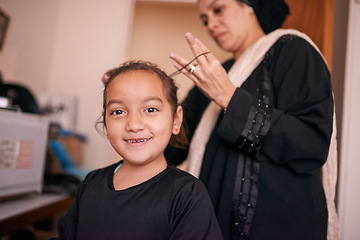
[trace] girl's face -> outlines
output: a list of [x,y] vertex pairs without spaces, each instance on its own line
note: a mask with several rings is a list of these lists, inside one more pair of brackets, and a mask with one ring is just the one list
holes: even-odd
[[137,70],[123,73],[115,77],[108,86],[106,94],[107,99],[106,104],[106,127],[109,141],[118,154],[124,158],[124,163],[140,166],[157,163],[165,160],[163,152],[168,144],[172,134],[178,134],[182,121],[182,109],[179,105],[174,116],[171,106],[164,93],[164,88],[162,83],[158,76],[144,70]]
[[241,52],[253,43],[249,37],[254,29],[254,21],[256,18],[252,8],[243,3],[241,3],[236,0],[198,0],[198,8],[201,20],[206,27],[210,35],[222,49],[229,51],[235,54],[239,51]]

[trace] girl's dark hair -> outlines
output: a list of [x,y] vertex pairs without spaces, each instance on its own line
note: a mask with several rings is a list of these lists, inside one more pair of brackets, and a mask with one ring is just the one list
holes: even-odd
[[238,1],[246,4],[252,7],[259,22],[265,34],[267,34],[281,27],[286,18],[289,14],[289,10],[288,6],[284,0],[238,0]]
[[[108,86],[112,82],[115,77],[119,75],[127,72],[140,71],[146,71],[150,73],[158,76],[162,83],[164,88],[164,93],[166,98],[170,104],[174,116],[178,107],[177,90],[178,89],[175,84],[173,79],[169,77],[165,72],[158,68],[158,66],[150,62],[146,61],[136,60],[125,62],[118,67],[112,69],[108,71],[104,74],[106,80],[104,81],[103,102],[103,110],[102,115],[96,125],[97,131],[104,133],[106,130],[106,106],[107,98],[106,100]],[[188,142],[184,126],[182,124],[179,135],[172,135],[170,141],[170,145],[179,148],[185,148],[188,144]],[[102,132],[98,128],[98,124],[102,124]]]

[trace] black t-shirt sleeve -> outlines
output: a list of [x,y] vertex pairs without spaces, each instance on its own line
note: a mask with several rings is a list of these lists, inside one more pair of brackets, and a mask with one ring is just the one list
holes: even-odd
[[219,226],[214,213],[213,207],[207,192],[204,186],[198,179],[187,183],[177,192],[171,208],[169,222],[170,222],[172,234],[170,239],[195,239],[219,240],[223,239]]
[[77,230],[79,219],[79,212],[80,200],[83,192],[85,188],[87,182],[95,176],[99,171],[100,170],[96,170],[89,173],[84,180],[80,185],[74,201],[67,212],[66,215],[60,217],[57,228],[58,228],[58,234],[59,240],[76,240],[77,238]]

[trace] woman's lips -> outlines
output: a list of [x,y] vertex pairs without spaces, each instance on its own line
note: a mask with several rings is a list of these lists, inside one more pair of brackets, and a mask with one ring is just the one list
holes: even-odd
[[222,38],[225,34],[226,33],[216,33],[218,34],[214,34],[214,37],[216,41],[219,41],[221,37]]

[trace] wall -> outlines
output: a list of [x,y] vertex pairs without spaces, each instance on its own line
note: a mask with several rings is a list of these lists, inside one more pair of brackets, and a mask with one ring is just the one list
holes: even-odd
[[358,94],[360,90],[360,71],[359,67],[360,57],[360,0],[349,0],[349,12],[348,23],[345,74],[344,97],[342,131],[342,140],[340,160],[340,171],[338,204],[340,227],[340,239],[345,240],[352,240],[359,239],[360,233],[359,225],[360,219],[360,206],[359,201],[360,197],[360,193],[358,185],[359,181],[360,157],[359,139],[360,133],[360,127],[358,121],[360,118],[360,95]]
[[10,22],[3,48],[0,54],[0,69],[5,80],[20,82],[31,87],[36,92],[46,91],[51,68],[52,58],[55,41],[55,32],[58,16],[58,11],[60,0],[48,1],[37,0],[27,1],[22,1],[0,0],[0,8],[10,16]]
[[90,1],[82,0],[56,0],[48,1],[38,0],[24,1],[0,0],[0,6],[11,17],[9,30],[3,49],[0,53],[0,68],[6,81],[16,81],[28,85],[35,94],[46,92],[54,94],[69,94],[78,96],[78,116],[76,130],[89,138],[85,146],[84,165],[88,170],[107,165],[114,161],[114,154],[106,138],[97,133],[94,126],[102,111],[102,99],[101,94],[102,90],[101,77],[106,70],[118,65],[126,58],[129,32],[132,25],[133,0],[107,0],[105,5],[103,0],[94,0]]

